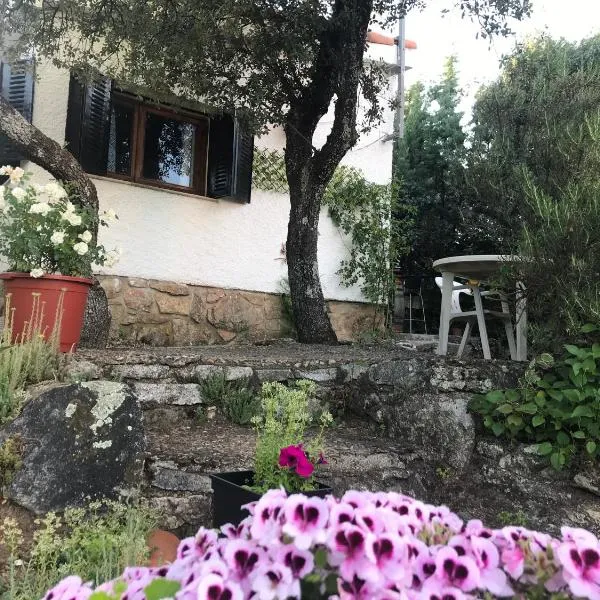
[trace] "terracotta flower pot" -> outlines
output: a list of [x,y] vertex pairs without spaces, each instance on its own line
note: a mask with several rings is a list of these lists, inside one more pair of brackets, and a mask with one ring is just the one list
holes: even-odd
[[150,555],[148,561],[148,566],[153,567],[158,567],[175,561],[177,554],[177,549],[180,542],[179,538],[175,535],[167,531],[157,529],[150,532],[147,541],[147,545],[150,551]]
[[[241,507],[245,504],[259,500],[262,495],[243,487],[252,484],[254,476],[254,471],[240,471],[214,474],[210,476],[213,492],[213,527],[218,528],[228,523],[238,525],[249,513]],[[333,493],[331,488],[317,481],[317,489],[300,493],[309,496],[324,497]]]
[[36,332],[41,332],[47,340],[56,331],[61,352],[70,352],[75,350],[80,338],[84,315],[89,289],[94,282],[90,279],[60,275],[48,274],[38,278],[33,278],[27,273],[10,272],[0,274],[0,279],[4,279],[4,290],[5,298],[10,297],[13,342],[26,339]]

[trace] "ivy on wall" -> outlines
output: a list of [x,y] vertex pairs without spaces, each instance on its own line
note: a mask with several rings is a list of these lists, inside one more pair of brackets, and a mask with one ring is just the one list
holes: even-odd
[[[338,273],[342,284],[348,287],[357,284],[366,298],[378,307],[379,314],[387,318],[394,287],[393,269],[399,257],[409,250],[409,233],[412,222],[410,208],[397,206],[398,194],[393,193],[392,185],[378,184],[368,181],[359,169],[341,165],[336,171],[324,195],[324,203],[328,208],[330,216],[338,228],[351,239],[348,257],[342,260]],[[254,148],[253,185],[257,189],[286,193],[288,189],[283,151]]]

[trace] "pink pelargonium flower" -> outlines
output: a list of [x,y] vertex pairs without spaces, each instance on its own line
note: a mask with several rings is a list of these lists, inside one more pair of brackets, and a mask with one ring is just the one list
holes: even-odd
[[270,490],[261,497],[255,504],[252,519],[249,528],[251,538],[260,542],[266,545],[278,540],[281,530],[281,519],[287,498],[287,494],[281,489]]
[[197,592],[197,600],[243,600],[244,596],[243,592],[237,583],[229,581],[218,575],[214,574],[209,574],[200,581]]
[[308,550],[313,543],[324,543],[327,534],[326,525],[329,514],[329,508],[326,500],[316,497],[309,498],[303,495],[293,495],[287,499],[284,508],[285,523],[281,531],[292,537],[296,546],[303,550]]
[[292,572],[286,566],[273,563],[259,566],[257,573],[252,582],[252,589],[256,594],[256,598],[263,600],[274,600],[300,597],[300,582],[292,576]]
[[561,544],[556,551],[556,555],[564,570],[563,573],[573,596],[587,598],[591,600],[600,600],[600,545],[591,543],[589,539],[579,537],[573,541]]
[[489,539],[476,537],[470,539],[471,554],[480,570],[481,578],[481,586],[497,597],[508,597],[513,596],[514,592],[508,583],[508,579],[506,574],[499,566],[500,559],[498,549]]
[[230,571],[231,578],[237,581],[241,581],[249,577],[265,556],[265,552],[261,547],[250,541],[236,539],[234,540],[228,540],[222,552],[225,561]]
[[463,591],[468,592],[478,587],[480,583],[480,572],[474,560],[467,556],[459,556],[457,552],[452,548],[447,546],[440,548],[435,556],[435,577],[449,587],[456,587]]
[[288,544],[280,548],[276,554],[276,563],[285,565],[291,572],[294,578],[301,579],[313,571],[314,565],[314,558],[312,553],[308,551],[299,549],[294,544]]
[[92,594],[92,590],[90,586],[83,583],[80,577],[76,576],[69,576],[64,579],[55,586],[55,587],[48,591],[43,600],[71,600],[69,599],[86,600]]
[[278,463],[280,467],[289,468],[301,477],[306,478],[310,477],[314,470],[314,466],[308,459],[301,445],[290,445],[280,450],[279,460]]

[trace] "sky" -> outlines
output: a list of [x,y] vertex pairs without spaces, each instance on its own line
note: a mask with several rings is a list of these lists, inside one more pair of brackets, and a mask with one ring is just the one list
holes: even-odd
[[418,80],[426,82],[435,81],[441,73],[445,57],[455,53],[457,57],[461,84],[465,92],[465,98],[461,108],[468,111],[475,92],[481,84],[496,78],[499,72],[499,60],[503,54],[510,52],[517,40],[522,40],[544,31],[555,37],[563,37],[574,42],[600,31],[600,0],[533,0],[533,11],[531,17],[522,22],[514,22],[511,27],[517,35],[506,38],[496,38],[492,41],[476,38],[479,25],[467,19],[461,20],[459,10],[451,10],[446,16],[441,16],[441,10],[454,4],[454,0],[430,0],[426,9],[421,12],[414,11],[408,14],[406,20],[406,37],[417,42],[417,50],[407,51],[406,63],[413,68],[405,74],[407,87]]

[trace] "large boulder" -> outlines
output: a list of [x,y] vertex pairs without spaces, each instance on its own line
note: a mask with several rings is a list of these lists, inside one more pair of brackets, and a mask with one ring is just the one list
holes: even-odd
[[129,386],[121,383],[108,381],[95,381],[76,384],[53,384],[32,389],[30,398],[19,417],[0,431],[0,446],[6,439],[18,436],[22,442],[22,466],[13,476],[4,494],[11,500],[37,513],[85,504],[91,498],[114,496],[121,492],[142,484],[145,443],[141,409]]

